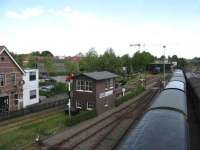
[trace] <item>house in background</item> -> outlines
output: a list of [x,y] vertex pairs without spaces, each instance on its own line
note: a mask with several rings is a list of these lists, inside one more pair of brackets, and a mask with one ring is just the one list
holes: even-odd
[[39,103],[39,73],[38,69],[27,69],[26,68],[25,73],[23,77],[24,82],[23,89],[23,108],[28,107],[26,106],[32,105],[38,103]]
[[98,114],[100,114],[104,112],[113,107],[114,107],[115,101],[115,79],[117,75],[107,71],[103,71],[99,72],[85,73],[75,76],[73,83],[73,89],[72,106],[76,108],[90,110],[95,109]]
[[0,113],[8,112],[11,111],[15,111],[23,107],[19,102],[21,102],[23,97],[23,75],[25,74],[24,70],[20,67],[11,55],[5,46],[0,46]]

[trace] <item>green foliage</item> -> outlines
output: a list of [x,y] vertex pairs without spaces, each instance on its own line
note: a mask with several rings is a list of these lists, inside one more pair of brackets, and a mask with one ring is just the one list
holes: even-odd
[[67,92],[68,89],[67,88],[66,84],[62,83],[56,83],[54,87],[55,88],[52,88],[50,92],[53,94],[57,94]]
[[135,89],[135,90],[128,93],[124,96],[119,98],[119,99],[116,100],[115,105],[118,106],[127,101],[136,96],[145,90],[144,87],[140,86]]
[[132,68],[131,59],[129,55],[127,54],[123,55],[121,58],[121,62],[123,67],[126,67],[127,70],[125,71],[129,74],[132,72]]
[[177,64],[178,68],[184,68],[186,65],[187,64],[187,60],[183,58],[179,58]]
[[122,65],[120,57],[116,57],[116,56],[113,49],[111,48],[106,51],[105,52],[101,57],[100,55],[100,64],[101,70],[106,70],[116,73],[120,73],[122,68]]
[[77,124],[83,121],[96,117],[96,111],[94,110],[90,111],[85,111],[79,112],[81,113],[71,117],[71,119],[67,118],[66,125],[68,126],[72,126]]
[[54,72],[55,68],[55,66],[54,61],[52,57],[48,56],[49,57],[45,57],[44,63],[44,67],[48,74],[48,75],[53,72]]
[[153,62],[155,58],[154,58],[153,54],[152,56],[149,52],[142,51],[144,52],[137,51],[134,55],[132,59],[132,64],[134,72],[135,71],[142,71],[146,70],[147,65]]
[[77,74],[79,71],[79,64],[75,62],[69,61],[65,61],[65,65],[67,72],[67,74],[71,74],[72,73]]
[[83,59],[81,60],[80,65],[80,70],[83,71],[89,72],[98,71],[106,70],[117,73],[121,72],[121,66],[122,68],[121,61],[120,57],[117,57],[114,52],[111,48],[106,51],[105,52],[103,55],[99,56],[98,55],[94,48],[92,49],[89,50],[89,51]]
[[32,55],[29,55],[28,58],[28,63],[26,67],[31,68],[36,68],[36,57]]
[[94,48],[91,48],[86,55],[80,62],[80,70],[83,71],[90,72],[100,70],[99,65],[100,61],[99,63],[99,58],[97,53]]
[[68,91],[68,88],[66,84],[62,83],[56,83],[52,89],[48,92],[49,91],[41,91],[39,92],[41,96],[44,96],[49,97],[54,96],[58,94],[65,93]]
[[42,51],[40,55],[41,56],[49,57],[53,57],[53,54],[49,51]]

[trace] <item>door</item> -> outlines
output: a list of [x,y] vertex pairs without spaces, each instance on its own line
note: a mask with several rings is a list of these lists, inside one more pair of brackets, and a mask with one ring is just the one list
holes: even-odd
[[0,113],[8,112],[9,110],[9,97],[7,96],[3,97],[0,97]]

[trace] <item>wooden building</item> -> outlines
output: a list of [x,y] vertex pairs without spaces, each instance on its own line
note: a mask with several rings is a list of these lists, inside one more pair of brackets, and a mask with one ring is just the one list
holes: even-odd
[[117,75],[107,71],[103,71],[101,72],[84,73],[76,76],[73,83],[73,92],[72,105],[77,108],[81,109],[85,109],[89,110],[96,109],[96,112],[99,114],[113,107],[114,107],[115,97],[115,79]]
[[18,110],[19,108],[23,107],[23,104],[20,104],[19,101],[21,101],[23,97],[23,78],[24,72],[22,68],[21,68],[10,54],[5,46],[0,46],[0,113],[4,113],[5,112]]

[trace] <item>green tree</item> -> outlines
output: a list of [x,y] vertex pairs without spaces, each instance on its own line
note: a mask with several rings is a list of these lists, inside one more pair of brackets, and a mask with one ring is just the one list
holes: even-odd
[[41,56],[49,57],[53,57],[53,54],[49,51],[42,51],[41,54]]
[[96,71],[100,69],[99,64],[99,59],[98,54],[94,48],[91,48],[87,53],[85,57],[80,61],[80,69],[81,71],[85,71],[89,72]]
[[32,54],[30,55],[35,56],[40,56],[42,54],[38,51],[34,51],[30,53]]
[[28,61],[27,66],[24,67],[32,68],[36,68],[36,64],[37,66],[36,61],[36,57],[32,55],[29,55],[28,57]]
[[149,52],[142,51],[144,52],[137,51],[134,55],[132,59],[132,64],[134,71],[142,71],[146,70],[146,68],[149,64],[153,62],[155,58],[154,58],[153,54],[152,56]]
[[177,62],[177,67],[180,68],[184,68],[187,64],[187,60],[183,58],[179,58]]
[[123,67],[126,67],[128,75],[132,70],[132,67],[131,60],[130,56],[127,54],[123,55],[121,58],[121,62]]
[[55,63],[52,57],[48,56],[49,57],[45,57],[44,62],[44,68],[47,72],[48,75],[50,75],[50,73],[54,72],[55,67]]
[[173,55],[171,59],[172,62],[178,62],[178,61],[179,57],[178,59],[177,55]]
[[122,67],[121,58],[116,56],[114,50],[111,48],[109,48],[109,50],[108,48],[102,56],[100,56],[100,65],[99,65],[101,69],[102,70],[106,70],[117,73],[121,73],[122,69]]
[[70,73],[77,74],[79,71],[79,64],[75,62],[69,61],[65,61],[65,65],[67,72],[67,74],[72,74]]

